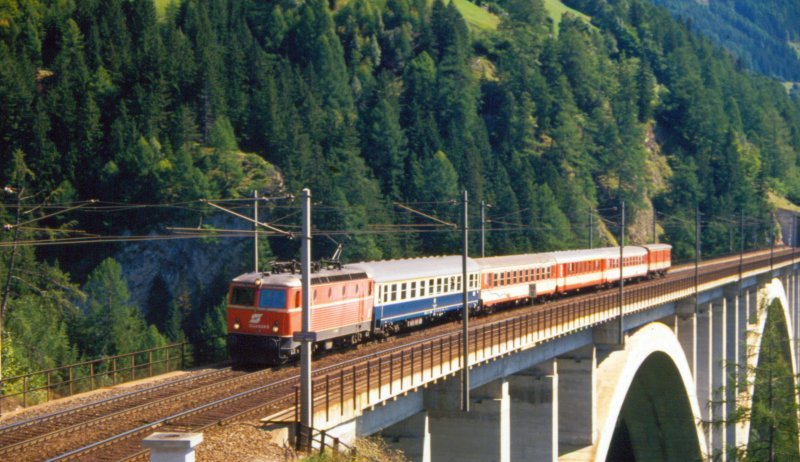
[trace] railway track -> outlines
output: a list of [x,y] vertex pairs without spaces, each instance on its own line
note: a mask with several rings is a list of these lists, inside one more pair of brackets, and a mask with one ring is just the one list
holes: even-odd
[[132,421],[149,421],[168,414],[188,403],[229,395],[231,390],[250,388],[265,376],[265,371],[246,373],[228,368],[125,394],[76,408],[23,421],[0,428],[0,459],[13,456],[16,461],[42,460],[73,448],[77,445],[84,445],[108,435],[113,435]]
[[[289,366],[278,370],[266,370],[247,374],[231,370],[221,371],[204,376],[208,383],[188,379],[180,386],[175,383],[162,385],[79,408],[26,421],[0,428],[0,457],[14,457],[15,461],[42,460],[147,460],[147,451],[141,448],[141,439],[155,431],[202,431],[213,425],[249,418],[261,417],[283,411],[287,420],[292,420],[292,413],[298,379],[297,368]],[[443,343],[436,344],[437,339],[449,338],[461,328],[453,322],[395,337],[384,343],[375,342],[357,349],[322,356],[317,362],[315,373],[315,405],[329,408],[331,399],[341,399],[376,380],[385,382],[409,372],[413,374],[416,354],[418,363],[430,366],[443,356]],[[487,342],[486,335],[503,337],[502,322],[544,311],[554,312],[563,306],[609,295],[610,290],[590,292],[546,303],[506,310],[494,315],[476,318],[473,324],[476,328],[486,324],[493,324],[484,333],[483,344]],[[632,295],[671,281],[685,280],[694,269],[694,265],[680,265],[664,278],[629,286]],[[700,274],[712,278],[724,271],[735,275],[739,266],[738,255],[702,263]],[[743,267],[761,266],[769,256],[769,251],[744,258]],[[399,368],[374,368],[375,364],[382,364],[378,358],[395,358],[398,353],[401,360]],[[776,250],[772,258],[787,258],[790,250]],[[342,380],[329,381],[337,372]],[[410,350],[410,362],[401,362],[406,356]]]

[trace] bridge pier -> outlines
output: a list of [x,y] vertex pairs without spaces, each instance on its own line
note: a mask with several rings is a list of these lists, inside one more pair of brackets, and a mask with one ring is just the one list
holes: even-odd
[[694,300],[682,300],[675,303],[675,309],[677,317],[676,324],[676,335],[681,346],[685,354],[690,371],[694,375],[696,370],[697,332],[697,318],[695,310],[696,308]]
[[[738,369],[742,355],[741,345],[743,340],[742,317],[739,288],[738,283],[726,288],[725,297],[727,322],[726,327],[726,346],[725,363],[723,367],[727,382],[724,395],[726,416],[730,417],[734,416],[736,409],[736,401],[740,388],[740,373]],[[736,456],[735,448],[738,443],[736,432],[736,426],[734,422],[728,422],[725,426],[726,444],[731,449],[727,451],[727,460],[735,460]]]
[[[696,316],[697,335],[696,358],[696,369],[694,374],[700,415],[704,423],[711,422],[712,380],[712,370],[713,366],[712,355],[712,341],[713,337],[712,324],[713,313],[710,302],[698,305]],[[706,424],[704,428],[704,436],[706,440],[706,445],[710,451],[713,447],[710,427]]]
[[[510,462],[510,410],[509,383],[507,379],[501,379],[489,383],[471,392],[470,412],[465,412],[453,407],[450,399],[433,401],[426,395],[426,405],[430,430],[431,456],[432,460],[441,461]],[[458,385],[456,381],[447,381],[456,386],[447,386],[451,390],[456,389]],[[480,435],[479,439],[472,435]]]
[[710,447],[713,454],[718,454],[717,460],[722,462],[726,461],[727,427],[726,423],[727,417],[726,393],[727,381],[727,368],[726,364],[727,356],[727,342],[726,338],[727,330],[727,306],[726,299],[724,297],[711,303],[712,317],[712,327],[711,356],[712,360],[711,389],[712,400],[711,407],[711,422],[710,435],[712,443]]
[[514,375],[509,378],[509,393],[511,397],[511,461],[531,461],[558,462],[559,404],[557,364],[555,360],[549,360],[534,368]]
[[604,390],[604,384],[598,383],[596,379],[597,361],[597,349],[592,346],[577,351],[569,357],[561,357],[557,361],[559,396],[571,398],[559,401],[558,410],[558,432],[559,436],[558,447],[561,461],[578,461],[591,460],[591,454],[586,453],[585,448],[591,448],[597,438],[597,395],[604,393],[612,393],[613,389]]
[[427,412],[423,411],[393,425],[381,431],[381,435],[387,443],[396,449],[401,450],[410,461],[419,462],[431,462],[431,438],[429,426],[429,420]]

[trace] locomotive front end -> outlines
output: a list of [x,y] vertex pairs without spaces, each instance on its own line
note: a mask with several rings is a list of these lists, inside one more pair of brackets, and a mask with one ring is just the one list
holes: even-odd
[[300,293],[300,284],[298,279],[292,275],[272,275],[260,273],[248,273],[234,279],[230,286],[228,298],[227,317],[228,347],[230,356],[234,364],[280,364],[290,358],[293,352],[292,345],[292,332],[297,329],[293,324],[292,314],[298,309]]

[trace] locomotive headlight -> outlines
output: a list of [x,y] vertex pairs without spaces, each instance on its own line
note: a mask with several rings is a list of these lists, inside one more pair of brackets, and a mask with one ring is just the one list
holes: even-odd
[[235,319],[233,326],[234,330],[239,330],[241,326],[240,324],[240,320],[238,319],[239,318]]
[[276,320],[272,327],[272,329],[273,333],[277,333],[279,330],[279,324]]

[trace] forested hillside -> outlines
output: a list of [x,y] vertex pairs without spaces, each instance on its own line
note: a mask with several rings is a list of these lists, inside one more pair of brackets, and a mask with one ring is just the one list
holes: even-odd
[[[160,210],[132,209],[122,213],[66,213],[2,234],[0,278],[9,297],[4,312],[9,339],[2,344],[19,369],[35,368],[86,355],[118,352],[138,345],[115,343],[116,323],[126,322],[141,345],[181,338],[203,339],[220,329],[219,308],[187,306],[184,298],[133,307],[115,261],[102,261],[120,247],[105,246],[11,247],[11,242],[57,235],[40,228],[66,227],[97,234],[162,232],[180,221],[195,227],[203,213],[183,205],[202,198],[236,198],[267,186],[261,175],[251,179],[255,156],[280,168],[285,186],[273,193],[311,188],[316,201],[315,228],[340,233],[347,261],[458,252],[459,237],[451,232],[387,232],[393,225],[431,222],[392,205],[399,201],[445,220],[457,221],[458,208],[449,203],[466,187],[473,203],[490,202],[489,255],[587,246],[589,210],[598,210],[603,228],[615,234],[619,202],[625,200],[634,241],[645,241],[654,203],[663,240],[674,244],[679,259],[693,255],[695,206],[703,213],[703,254],[726,251],[731,246],[729,227],[743,212],[748,218],[748,245],[763,244],[768,222],[767,191],[800,200],[797,153],[800,142],[800,107],[778,83],[741,71],[729,56],[643,0],[570,2],[592,21],[564,15],[556,32],[541,0],[502,0],[491,4],[498,28],[468,26],[456,5],[439,0],[325,1],[185,0],[158,14],[152,1],[97,0],[0,0],[0,180],[6,186],[0,222],[20,223],[19,210],[38,218],[51,210],[35,206],[98,199],[103,204],[174,204]],[[274,237],[267,251],[285,259],[295,257],[297,242]],[[320,236],[314,256],[328,256],[335,244]],[[296,210],[285,204],[271,213],[296,223]],[[45,332],[60,332],[47,347],[37,343]],[[86,262],[104,263],[87,278]],[[13,353],[34,345],[40,355]],[[139,310],[156,326],[148,328]]]
[[788,81],[800,82],[800,47],[800,2],[793,0],[719,0],[709,1],[687,0],[651,0],[654,4],[665,7],[676,16],[689,23],[692,30],[712,38],[714,42],[728,50],[748,67],[758,72]]

